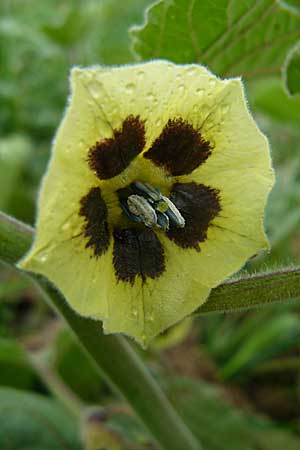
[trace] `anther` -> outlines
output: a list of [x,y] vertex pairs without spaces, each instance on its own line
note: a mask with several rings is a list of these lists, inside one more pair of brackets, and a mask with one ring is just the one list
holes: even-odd
[[[146,182],[135,181],[125,190],[129,191],[127,194],[127,198],[120,198],[121,206],[128,217],[135,222],[142,223],[148,227],[158,227],[165,231],[169,231],[170,224],[181,228],[185,226],[185,220],[177,208],[168,197],[162,195],[159,189]],[[130,192],[131,189],[132,195]]]
[[143,223],[148,227],[154,227],[157,223],[157,216],[155,211],[150,204],[144,197],[137,195],[133,194],[128,197],[127,202],[128,208],[131,213],[140,218]]

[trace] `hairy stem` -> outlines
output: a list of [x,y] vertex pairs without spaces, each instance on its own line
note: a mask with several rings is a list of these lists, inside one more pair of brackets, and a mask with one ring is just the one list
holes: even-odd
[[300,298],[300,268],[288,268],[281,270],[268,273],[264,273],[246,277],[236,280],[230,280],[213,289],[206,303],[196,310],[195,314],[211,313],[234,312],[249,309],[257,308],[275,303],[286,302]]

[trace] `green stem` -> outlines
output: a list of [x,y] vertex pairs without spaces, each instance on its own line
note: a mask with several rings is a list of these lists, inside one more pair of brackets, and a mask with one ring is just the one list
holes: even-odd
[[[122,393],[162,447],[167,450],[196,449],[200,447],[172,408],[163,394],[125,339],[119,336],[103,336],[99,322],[77,316],[69,307],[60,294],[44,279],[40,277],[34,277],[43,288],[48,300],[63,316],[104,375],[114,387]],[[207,302],[198,309],[195,313],[228,312],[259,307],[280,302],[286,302],[300,297],[300,269],[289,269],[247,277],[236,280],[230,280],[213,289]],[[34,230],[0,212],[0,258],[9,263],[16,263],[30,247],[33,238]]]
[[286,302],[299,299],[300,295],[300,268],[288,268],[268,273],[264,273],[246,277],[236,280],[230,280],[213,289],[206,303],[197,309],[195,313],[199,314],[215,312],[216,313],[233,312],[257,308],[275,303]]
[[5,262],[13,264],[17,262],[29,249],[34,235],[34,230],[30,227],[24,224],[5,214],[0,211],[0,258]]
[[[94,362],[101,373],[115,390],[123,395],[148,429],[160,447],[165,450],[201,450],[201,446],[182,421],[140,359],[123,337],[115,335],[104,335],[99,322],[79,316],[71,309],[62,296],[47,280],[39,276],[31,276],[42,288],[42,292],[48,302],[62,315]],[[33,238],[34,230],[0,212],[0,257],[4,262],[15,263],[20,259],[29,248]]]

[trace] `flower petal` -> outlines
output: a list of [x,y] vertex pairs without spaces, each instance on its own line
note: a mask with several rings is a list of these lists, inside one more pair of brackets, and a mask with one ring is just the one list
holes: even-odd
[[[274,174],[271,164],[269,145],[267,139],[258,129],[248,110],[241,81],[237,79],[226,81],[224,89],[215,100],[219,107],[212,111],[210,118],[203,126],[203,132],[208,139],[214,140],[214,149],[212,157],[207,160],[205,164],[197,169],[189,176],[180,177],[180,182],[191,182],[202,183],[219,191],[219,197],[222,211],[214,221],[214,226],[236,235],[235,240],[239,236],[253,243],[253,255],[261,248],[269,248],[263,225],[264,209],[268,195],[274,183]],[[245,255],[245,260],[252,255]]]
[[97,66],[83,69],[77,68],[73,69],[72,75],[76,89],[80,87],[85,89],[85,96],[94,112],[105,125],[107,133],[112,137],[113,129],[119,129],[124,120],[129,116],[138,117],[145,122],[146,140],[145,150],[149,149],[154,142],[158,138],[170,119],[182,118],[196,129],[200,126],[206,116],[208,109],[217,93],[223,89],[224,83],[201,65],[178,65],[165,61],[159,60],[147,63],[114,67]]
[[86,244],[86,248],[91,247],[93,248],[94,256],[97,257],[101,256],[108,248],[110,239],[108,227],[108,216],[107,207],[101,195],[101,190],[98,186],[90,189],[87,195],[80,200],[81,207],[78,214],[85,218],[84,232],[83,230],[84,236],[89,239]]
[[145,145],[145,131],[144,122],[137,116],[135,117],[131,115],[124,120],[120,129],[113,130],[113,138],[107,138],[97,142],[89,151],[88,156],[88,161],[91,169],[95,171],[97,175],[100,179],[109,179],[123,172],[128,167],[131,162],[143,149]]
[[190,175],[178,177],[178,183],[196,183],[208,186],[218,192],[218,199],[220,206],[220,211],[210,223],[206,233],[206,241],[200,244],[201,251],[197,253],[194,249],[184,249],[180,250],[183,263],[189,265],[197,265],[202,268],[199,277],[199,282],[212,287],[218,284],[227,277],[240,269],[249,258],[263,249],[269,249],[269,244],[265,234],[263,223],[264,209],[268,195],[274,183],[274,174],[271,164],[269,147],[267,139],[258,129],[247,108],[241,80],[236,79],[224,81],[224,88],[215,98],[215,106],[207,113],[209,117],[203,125],[202,131],[206,139],[214,142],[214,148],[212,154],[203,165],[194,170]]
[[209,142],[203,139],[202,135],[189,123],[180,118],[173,118],[168,121],[162,132],[154,142],[151,147],[144,155],[145,158],[149,159],[159,166],[163,167],[170,175],[177,176],[191,173],[196,168],[204,162],[211,155],[211,148]]
[[172,187],[170,197],[172,201],[180,211],[185,220],[185,226],[182,228],[172,226],[166,235],[182,248],[193,248],[200,251],[199,243],[204,242],[207,237],[207,230],[213,219],[220,213],[221,207],[218,197],[219,193],[215,190],[202,184],[196,184],[194,181],[189,183],[175,183]]
[[[197,266],[186,265],[186,260],[182,263],[180,249],[160,232],[158,237],[164,251],[164,270],[154,277],[148,276],[136,276],[133,283],[128,280],[122,280],[115,268],[110,273],[109,285],[108,314],[103,323],[105,332],[109,333],[120,332],[133,336],[138,342],[145,346],[158,334],[187,315],[205,301],[209,294],[210,288],[200,283],[197,276],[201,271],[201,267]],[[157,266],[153,265],[153,259],[149,260],[153,271],[155,267],[161,267],[161,260],[159,256]]]
[[126,281],[134,284],[136,277],[140,277],[144,283],[149,278],[155,279],[160,276],[165,271],[164,252],[162,245],[152,229],[144,228],[141,229],[132,227],[125,229],[114,229],[114,240],[113,264],[117,279],[120,281]]

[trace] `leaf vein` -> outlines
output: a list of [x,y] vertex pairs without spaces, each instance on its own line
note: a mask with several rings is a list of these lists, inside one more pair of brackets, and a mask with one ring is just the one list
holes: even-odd
[[205,49],[202,55],[202,58],[211,57],[209,53],[214,51],[214,48],[219,45],[222,45],[223,43],[234,29],[237,27],[253,13],[258,6],[260,6],[260,0],[257,0],[253,6],[252,6],[247,10],[240,16],[239,16],[235,22],[233,22],[231,26],[226,29],[226,31],[219,35],[219,37]]

